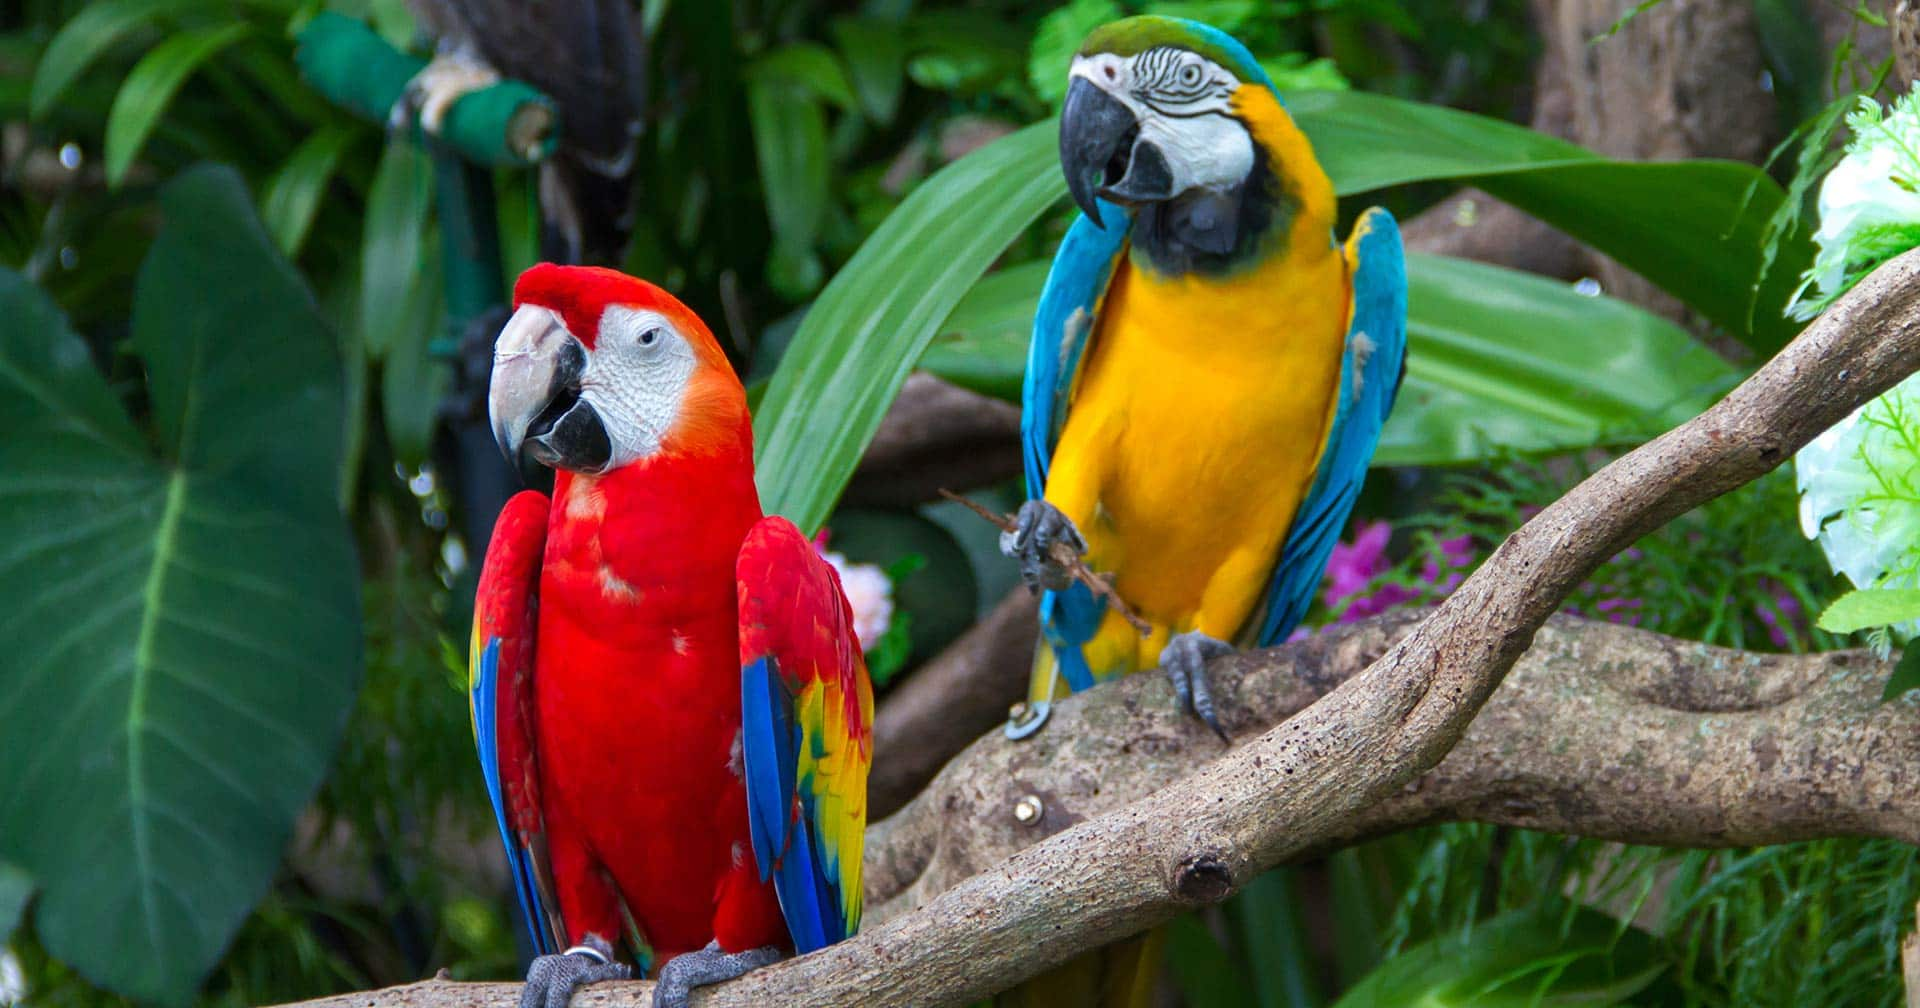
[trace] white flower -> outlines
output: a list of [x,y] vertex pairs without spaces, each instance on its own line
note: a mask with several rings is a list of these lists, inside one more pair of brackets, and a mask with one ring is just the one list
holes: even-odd
[[1880,236],[1870,233],[1888,226],[1920,226],[1920,99],[1910,92],[1884,112],[1874,100],[1863,96],[1846,121],[1852,134],[1843,157],[1822,182],[1818,199],[1820,226],[1814,238],[1820,249],[1804,278],[1802,292],[1812,286],[1818,295],[1797,301],[1792,314],[1809,318],[1850,286],[1848,266],[1860,267],[1865,261],[1888,258],[1905,249],[1884,247]]
[[[1858,587],[1920,588],[1920,375],[1915,375],[1864,406],[1805,446],[1795,457],[1796,482],[1801,493],[1800,520],[1803,532],[1820,545],[1834,569]],[[1920,625],[1907,624],[1897,628],[1909,637],[1920,630]]]
[[878,565],[851,562],[841,553],[823,550],[822,555],[839,575],[843,589],[854,615],[855,631],[863,651],[871,650],[889,628],[893,611],[892,584]]
[[0,1006],[8,1006],[23,1003],[28,991],[24,972],[18,959],[10,949],[0,946]]

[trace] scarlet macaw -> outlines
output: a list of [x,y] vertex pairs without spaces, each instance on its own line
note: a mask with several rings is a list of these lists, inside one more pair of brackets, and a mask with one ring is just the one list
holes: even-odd
[[612,270],[542,264],[520,276],[513,313],[497,340],[489,401],[496,438],[508,455],[557,469],[553,497],[525,490],[510,501],[496,523],[479,583],[469,689],[480,758],[523,913],[540,954],[529,970],[522,1008],[563,1008],[579,984],[629,975],[611,948],[630,926],[663,962],[656,1004],[684,1006],[690,987],[735,977],[790,950],[808,952],[851,935],[859,924],[866,779],[871,755],[872,691],[837,576],[800,532],[784,518],[762,516],[753,478],[751,431],[743,390],[705,324],[667,292]]
[[[1091,33],[1074,59],[1060,126],[1060,155],[1069,190],[1080,210],[1053,262],[1035,321],[1024,387],[1023,442],[1029,500],[1001,544],[1041,596],[1042,633],[1026,707],[1007,727],[1014,738],[1039,729],[1052,699],[1113,676],[1159,664],[1171,675],[1179,702],[1220,732],[1203,666],[1238,643],[1264,645],[1283,640],[1302,619],[1353,505],[1404,371],[1406,286],[1398,228],[1383,208],[1364,211],[1344,248],[1333,239],[1333,187],[1260,66],[1238,41],[1210,26],[1179,18],[1140,16],[1105,25]],[[1091,567],[1116,574],[1114,589],[1154,627],[1145,639],[1047,556],[1055,540],[1084,552]]]

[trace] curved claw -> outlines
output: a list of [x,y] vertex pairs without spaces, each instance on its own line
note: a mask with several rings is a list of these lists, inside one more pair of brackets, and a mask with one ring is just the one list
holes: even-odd
[[1177,704],[1181,709],[1194,714],[1225,742],[1231,741],[1218,719],[1205,666],[1211,659],[1233,653],[1234,648],[1225,642],[1196,631],[1174,635],[1162,651],[1160,661],[1172,681]]
[[612,960],[611,946],[594,935],[589,935],[584,943],[564,953],[536,957],[530,965],[518,1008],[567,1008],[573,994],[579,986],[605,980],[627,979],[632,976],[630,967]]
[[1023,503],[1016,515],[1014,530],[1001,533],[1000,546],[1003,555],[1019,560],[1023,581],[1031,592],[1063,590],[1072,583],[1071,573],[1052,556],[1054,543],[1064,544],[1077,557],[1087,552],[1087,543],[1071,519],[1045,499],[1032,499]]
[[716,940],[700,950],[675,956],[664,964],[659,972],[653,994],[653,1008],[686,1008],[692,988],[723,982],[779,960],[783,956],[778,949],[770,946],[731,954],[722,951]]

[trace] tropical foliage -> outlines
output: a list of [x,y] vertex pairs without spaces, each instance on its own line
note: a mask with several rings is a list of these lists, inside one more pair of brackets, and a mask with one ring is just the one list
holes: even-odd
[[[322,9],[368,22],[393,46],[421,48],[398,0],[28,0],[0,17],[0,549],[0,940],[0,1003],[15,965],[36,1004],[273,1002],[415,978],[444,966],[461,978],[511,975],[522,951],[494,855],[461,692],[466,601],[484,528],[453,431],[474,411],[449,363],[463,337],[447,278],[460,251],[449,173],[411,137],[338,109],[298,73],[297,34]],[[838,507],[860,457],[914,368],[999,398],[1017,399],[1028,320],[1069,210],[1054,156],[1060,69],[1087,26],[1139,9],[1186,13],[1238,32],[1274,74],[1351,214],[1376,201],[1407,217],[1466,185],[1518,206],[1636,271],[1691,309],[1690,328],[1584,285],[1436,255],[1411,259],[1410,366],[1353,548],[1317,620],[1432,598],[1583,468],[1698,411],[1796,331],[1784,310],[1815,258],[1802,218],[1830,128],[1852,98],[1802,102],[1794,171],[1721,161],[1621,162],[1515,125],[1533,45],[1519,0],[1449,7],[1378,0],[1015,3],[1011,0],[872,0],[853,9],[771,0],[730,5],[644,3],[654,106],[635,161],[641,206],[624,266],[680,292],[717,327],[754,385],[761,490],[766,504],[893,576],[887,668],[907,678],[1011,587],[990,529],[951,507]],[[1489,827],[1451,826],[1394,837],[1261,878],[1225,906],[1174,925],[1173,982],[1185,1004],[1893,1004],[1890,953],[1920,891],[1913,850],[1889,843],[1834,841],[1728,853],[1636,849]],[[1579,612],[1726,645],[1797,651],[1839,644],[1808,620],[1839,592],[1823,559],[1797,532],[1792,487],[1773,478],[1648,537],[1568,601]],[[483,174],[501,250],[492,279],[507,285],[539,247],[534,173],[508,166]]]

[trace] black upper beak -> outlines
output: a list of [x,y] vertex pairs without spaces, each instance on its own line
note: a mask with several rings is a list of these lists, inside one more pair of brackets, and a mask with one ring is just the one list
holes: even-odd
[[543,308],[523,305],[508,322],[497,341],[489,391],[489,407],[495,439],[510,463],[523,470],[529,463],[587,473],[603,472],[612,458],[611,442],[605,426],[591,404],[580,397],[581,381],[588,363],[586,348],[561,325],[557,316]]
[[1172,198],[1172,174],[1162,152],[1152,143],[1140,139],[1139,121],[1127,106],[1087,78],[1076,76],[1070,83],[1062,113],[1060,132],[1060,156],[1071,198],[1094,224],[1104,226],[1096,202],[1096,196],[1131,205]]

